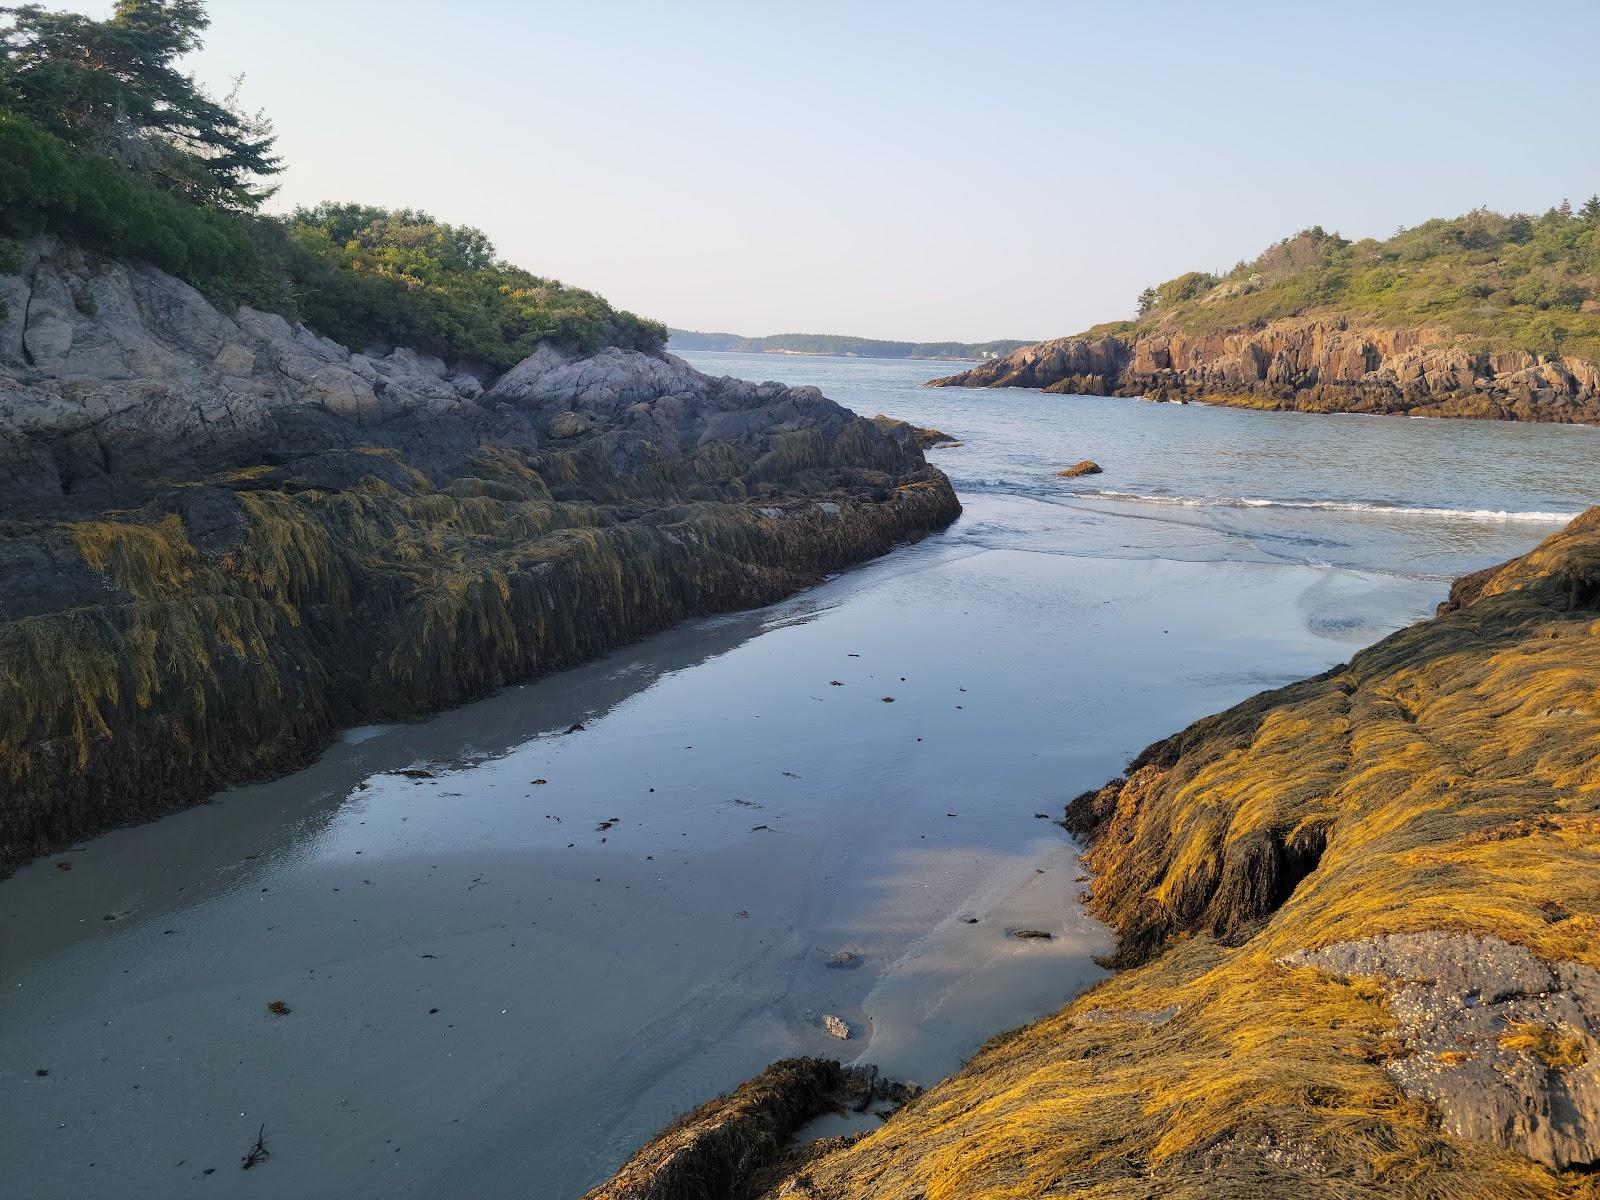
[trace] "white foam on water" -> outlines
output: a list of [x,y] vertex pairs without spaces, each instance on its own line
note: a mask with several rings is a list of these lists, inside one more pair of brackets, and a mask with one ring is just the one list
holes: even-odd
[[1079,497],[1133,503],[1144,503],[1193,508],[1231,507],[1236,508],[1274,508],[1359,513],[1406,518],[1425,518],[1482,521],[1521,521],[1547,523],[1564,523],[1580,515],[1576,510],[1568,512],[1473,509],[1396,505],[1325,499],[1288,499],[1249,497],[1198,497],[1146,494],[1095,489],[1073,491]]

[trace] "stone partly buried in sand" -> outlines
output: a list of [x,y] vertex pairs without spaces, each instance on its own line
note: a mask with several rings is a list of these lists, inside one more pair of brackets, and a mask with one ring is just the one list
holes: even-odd
[[93,262],[46,239],[21,246],[19,274],[0,278],[8,308],[0,330],[0,686],[0,871],[62,842],[191,803],[222,786],[301,766],[338,726],[416,716],[582,660],[690,616],[763,604],[948,523],[960,510],[947,479],[926,464],[915,437],[858,417],[814,390],[706,377],[676,358],[609,348],[579,359],[547,346],[498,379],[401,349],[358,355],[269,313],[222,314],[190,287],[154,269]]
[[1058,1013],[989,1042],[970,1063],[862,1141],[824,1151],[751,1195],[828,1200],[987,1196],[1092,1196],[1100,1200],[1365,1197],[1549,1200],[1600,1196],[1600,920],[1600,509],[1593,509],[1519,560],[1461,579],[1436,617],[1393,635],[1326,674],[1255,697],[1147,749],[1122,777],[1068,807],[1096,881],[1090,908],[1119,932],[1118,972]]

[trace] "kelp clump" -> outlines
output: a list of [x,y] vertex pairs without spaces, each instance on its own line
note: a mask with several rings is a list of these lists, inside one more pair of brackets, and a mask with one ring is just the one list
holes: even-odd
[[1119,972],[1050,1018],[992,1040],[966,1067],[866,1139],[812,1160],[765,1195],[833,1200],[952,1200],[970,1197],[1216,1198],[1407,1197],[1482,1200],[1600,1196],[1600,856],[1600,509],[1591,510],[1525,557],[1461,581],[1437,617],[1395,634],[1322,676],[1255,697],[1149,748],[1121,778],[1071,804],[1068,824],[1089,842],[1093,910],[1120,933]]
[[184,285],[153,270],[99,265],[40,242],[4,286],[26,295],[18,341],[0,343],[0,501],[13,516],[0,535],[0,867],[77,837],[194,802],[218,787],[299,766],[342,724],[411,717],[579,662],[690,616],[768,603],[826,575],[946,524],[960,511],[948,482],[916,448],[810,390],[705,378],[675,359],[613,348],[583,359],[546,347],[503,377],[481,376],[402,350],[371,359],[247,309],[228,319]]

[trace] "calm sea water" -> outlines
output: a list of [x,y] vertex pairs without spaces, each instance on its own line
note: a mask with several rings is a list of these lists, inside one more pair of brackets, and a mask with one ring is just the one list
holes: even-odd
[[[881,411],[944,431],[965,444],[931,455],[964,496],[1015,496],[1080,514],[1102,512],[1202,527],[1228,536],[1220,553],[1448,579],[1519,552],[1600,498],[1600,428],[1364,416],[1269,413],[1118,398],[1053,396],[1023,389],[925,389],[924,380],[962,370],[964,364],[700,352],[682,356],[704,372],[811,384],[867,416]],[[1053,478],[1054,471],[1086,458],[1099,462],[1105,473],[1069,481]],[[1122,549],[1139,555],[1137,542]]]
[[[158,1198],[577,1197],[672,1118],[788,1054],[859,1056],[895,1076],[932,1084],[995,1033],[1055,1009],[1095,979],[1109,935],[1078,909],[1074,847],[1048,818],[1152,741],[1261,689],[1323,670],[1436,605],[1449,577],[1523,551],[1595,497],[1600,433],[1583,429],[1263,414],[1007,391],[924,390],[919,384],[953,364],[691,354],[701,370],[811,384],[867,414],[883,411],[944,430],[965,444],[932,453],[960,489],[966,512],[951,528],[767,609],[692,622],[579,668],[415,724],[350,731],[309,768],[142,827],[114,832],[0,881],[0,1196]],[[1053,472],[1087,456],[1106,473],[1069,483]],[[247,1173],[238,1161],[262,1130],[273,1157]],[[848,1043],[822,1032],[824,1012],[851,1024]],[[1050,929],[1050,941],[1009,938],[1015,928]],[[838,950],[857,955],[855,970],[828,966]]]

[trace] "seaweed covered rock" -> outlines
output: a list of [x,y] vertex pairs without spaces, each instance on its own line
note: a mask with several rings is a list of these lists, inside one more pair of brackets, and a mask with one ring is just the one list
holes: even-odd
[[929,427],[921,427],[879,413],[871,419],[883,431],[903,441],[910,440],[924,450],[940,447],[952,447],[959,446],[961,442],[939,430]]
[[885,1120],[921,1095],[920,1087],[886,1078],[871,1064],[844,1066],[832,1059],[800,1058],[778,1061],[731,1092],[712,1099],[679,1118],[634,1154],[609,1181],[591,1190],[583,1200],[751,1200],[774,1187],[783,1187],[787,1195],[805,1187],[805,1167],[823,1154],[852,1145],[859,1135],[832,1138],[810,1143],[792,1141],[802,1125],[826,1113],[863,1112],[877,1102],[876,1113]]
[[809,389],[705,377],[677,359],[612,348],[578,359],[546,347],[499,379],[400,349],[363,355],[249,308],[227,317],[180,281],[149,268],[97,262],[43,239],[23,247],[19,274],[3,278],[9,322],[0,343],[0,723],[0,870],[66,840],[192,803],[218,787],[302,765],[340,725],[418,715],[582,660],[691,616],[765,603],[948,523],[960,509],[947,480],[911,445]]
[[1060,470],[1056,473],[1059,478],[1075,478],[1102,473],[1102,469],[1094,460],[1085,459],[1071,466]]
[[837,1061],[813,1058],[780,1060],[732,1092],[714,1098],[680,1118],[630,1158],[611,1180],[586,1194],[585,1200],[734,1200],[747,1194],[744,1183],[781,1155],[800,1126],[834,1107],[846,1086],[847,1074]]
[[1068,827],[1087,840],[1093,910],[1121,935],[1120,971],[1051,1017],[993,1040],[964,1068],[872,1135],[809,1160],[764,1194],[824,1200],[1046,1195],[1209,1200],[1219,1197],[1595,1198],[1600,1160],[1600,1007],[1600,594],[1600,509],[1592,509],[1526,556],[1462,581],[1439,616],[1394,634],[1321,676],[1254,697],[1148,748],[1121,777],[1069,806]]

